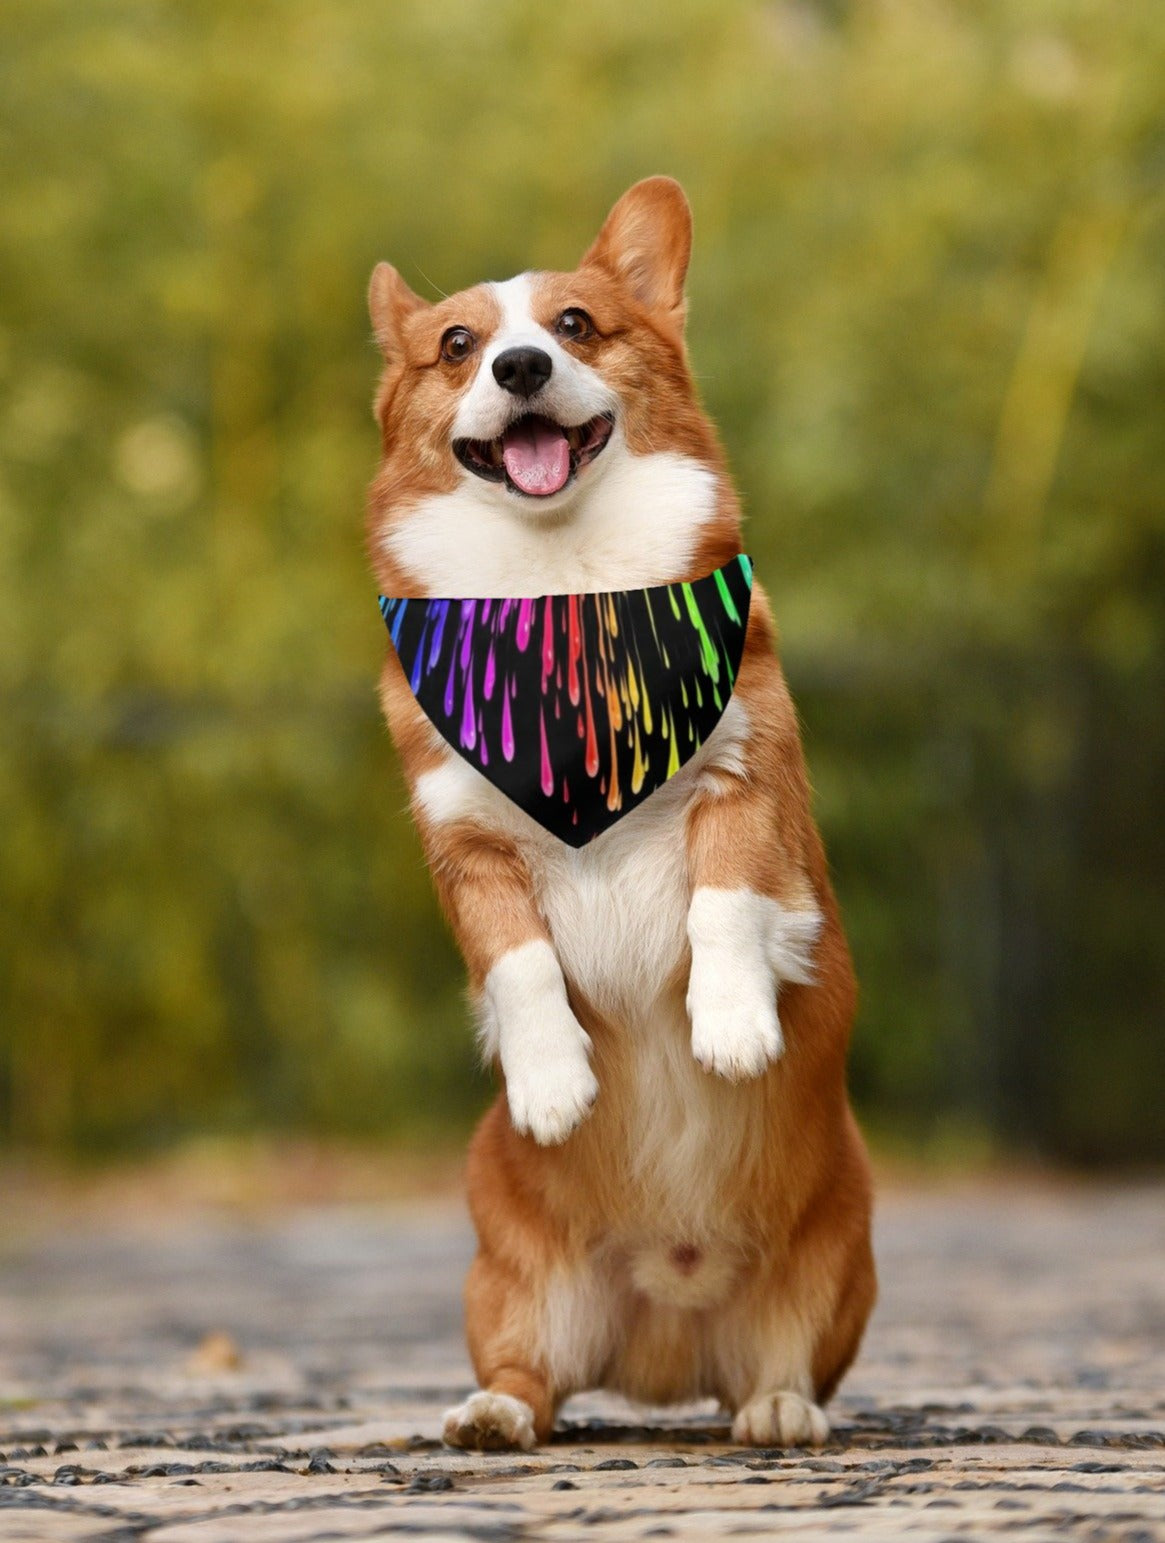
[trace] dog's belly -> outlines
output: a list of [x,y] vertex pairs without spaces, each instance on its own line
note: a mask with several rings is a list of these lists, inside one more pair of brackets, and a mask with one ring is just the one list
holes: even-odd
[[[654,1302],[682,1307],[707,1306],[730,1290],[739,1249],[732,1221],[733,1181],[758,1130],[756,1086],[736,1085],[703,1070],[692,1056],[685,997],[688,960],[687,915],[690,898],[685,827],[689,803],[704,790],[710,769],[739,771],[748,736],[748,717],[735,695],[707,743],[670,781],[591,843],[576,850],[550,835],[449,748],[441,766],[418,779],[415,800],[429,819],[439,822],[469,818],[512,839],[524,858],[574,1003],[595,1041],[599,1096],[584,1128],[607,1159],[605,1193],[610,1225],[601,1229],[602,1248],[620,1256],[633,1288]],[[696,1250],[695,1262],[678,1268],[676,1251]]]
[[598,839],[578,851],[555,841],[539,843],[531,867],[559,961],[586,1023],[589,1006],[602,1022],[591,1023],[601,1093],[591,1117],[598,1142],[618,1159],[611,1179],[612,1211],[627,1219],[617,1239],[635,1289],[659,1303],[706,1308],[728,1292],[735,1270],[731,1225],[725,1226],[726,1176],[739,1155],[738,1132],[749,1125],[750,1094],[704,1071],[694,1059],[685,1000],[689,952],[686,926],[689,895],[684,828],[688,805],[698,786],[698,770],[688,777],[682,773]]

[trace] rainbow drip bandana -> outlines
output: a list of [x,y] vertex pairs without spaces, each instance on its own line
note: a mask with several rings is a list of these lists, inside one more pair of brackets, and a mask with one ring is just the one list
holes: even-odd
[[380,609],[412,691],[431,722],[457,752],[552,834],[576,848],[592,840],[663,785],[699,748],[718,723],[731,696],[742,653],[751,599],[752,563],[743,554],[704,578],[643,589],[514,599],[434,599],[380,598]]

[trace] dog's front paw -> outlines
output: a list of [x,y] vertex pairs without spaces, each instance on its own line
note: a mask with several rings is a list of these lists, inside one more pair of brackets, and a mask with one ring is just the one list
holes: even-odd
[[547,1047],[541,1059],[523,1058],[517,1065],[506,1066],[506,1090],[512,1123],[519,1133],[531,1135],[542,1146],[561,1144],[588,1114],[598,1093],[598,1084],[590,1066],[586,1049],[587,1041],[580,1031],[577,1037]]
[[765,1446],[822,1446],[829,1440],[830,1430],[828,1419],[820,1407],[794,1392],[782,1391],[763,1395],[750,1401],[737,1412],[732,1425],[733,1439],[742,1444]]
[[691,1044],[693,1056],[705,1069],[733,1081],[755,1078],[783,1053],[784,1043],[775,1003],[764,998],[741,998],[732,996],[729,984],[714,995],[689,992],[688,1007],[692,1025]]
[[479,1390],[461,1405],[447,1411],[444,1420],[443,1441],[450,1446],[480,1450],[530,1449],[536,1444],[532,1409],[525,1402],[507,1394]]
[[541,1145],[556,1145],[564,1141],[588,1113],[599,1089],[589,1063],[590,1040],[570,1007],[562,971],[548,941],[537,938],[508,952],[497,962],[485,980],[483,1042],[488,1052],[497,1054],[503,1072],[512,1123],[518,1132],[531,1135]]

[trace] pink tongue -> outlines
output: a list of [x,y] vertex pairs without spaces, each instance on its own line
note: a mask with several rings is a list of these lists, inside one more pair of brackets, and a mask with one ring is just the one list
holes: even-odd
[[529,495],[545,496],[558,492],[566,483],[570,474],[570,451],[565,435],[558,427],[539,417],[529,416],[506,431],[503,442],[503,459],[510,478],[517,487]]

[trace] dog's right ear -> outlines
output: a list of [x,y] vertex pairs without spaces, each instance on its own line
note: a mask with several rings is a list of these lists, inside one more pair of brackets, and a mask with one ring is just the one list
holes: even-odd
[[370,315],[377,343],[386,361],[391,363],[399,356],[401,349],[401,329],[408,316],[425,307],[427,303],[413,292],[392,265],[381,261],[374,268],[369,285],[368,300]]

